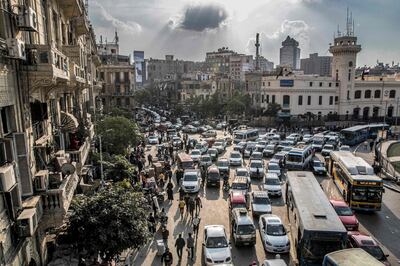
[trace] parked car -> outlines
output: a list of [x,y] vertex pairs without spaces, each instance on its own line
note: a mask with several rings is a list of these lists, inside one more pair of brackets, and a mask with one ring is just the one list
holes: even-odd
[[310,134],[305,134],[303,137],[302,141],[303,141],[308,144],[309,143],[313,142],[312,141],[313,136]]
[[264,165],[262,160],[251,160],[249,166],[250,177],[253,178],[262,178],[264,175]]
[[327,173],[327,171],[324,163],[318,159],[315,159],[311,161],[311,166],[312,172],[316,175],[321,175],[325,176]]
[[370,236],[363,234],[359,232],[355,231],[356,232],[349,232],[348,236],[348,248],[361,248],[367,252],[378,260],[385,264],[386,266],[390,266],[390,264],[387,258],[390,255],[385,254],[377,242]]
[[245,195],[239,192],[234,192],[232,190],[229,196],[229,206],[230,212],[237,208],[248,208],[247,201]]
[[342,200],[331,199],[330,202],[335,210],[341,221],[345,227],[348,231],[357,231],[358,229],[359,224],[358,220],[354,214],[354,213],[351,208],[347,205],[347,203]]
[[231,192],[239,192],[245,195],[246,197],[246,201],[248,198],[248,194],[251,190],[251,183],[250,183],[248,178],[246,177],[234,177],[231,183]]
[[240,153],[236,151],[232,151],[234,152],[231,152],[229,159],[229,164],[232,166],[241,166],[242,164],[242,157]]
[[224,225],[208,225],[204,227],[203,254],[205,265],[215,265],[223,263],[232,263],[232,257],[230,244]]
[[212,147],[217,150],[220,155],[222,152],[224,152],[225,148],[223,145],[223,143],[218,141],[215,141]]
[[282,191],[281,182],[278,175],[275,173],[268,172],[264,177],[264,191],[266,191],[267,192],[269,196],[274,196],[281,197],[282,195]]
[[264,260],[264,261],[261,266],[287,266],[287,264],[284,260],[277,256],[280,256],[278,255],[276,256],[279,258],[272,259],[268,259]]
[[281,220],[278,216],[270,214],[260,215],[259,222],[259,227],[261,239],[264,247],[267,252],[276,253],[288,253],[290,250],[290,243],[288,235],[286,230]]
[[183,176],[181,185],[185,193],[197,193],[200,189],[201,183],[202,181],[200,171],[199,169],[186,169]]
[[180,147],[182,143],[182,141],[179,137],[175,136],[172,138],[172,145],[175,147]]
[[247,142],[247,143],[244,153],[244,157],[246,158],[250,157],[250,156],[255,149],[256,147],[256,142],[249,142],[251,141]]
[[264,191],[255,191],[253,192],[252,193],[252,200],[251,204],[252,212],[253,216],[259,216],[264,214],[268,214],[272,213],[272,209],[271,202],[269,198],[268,193]]

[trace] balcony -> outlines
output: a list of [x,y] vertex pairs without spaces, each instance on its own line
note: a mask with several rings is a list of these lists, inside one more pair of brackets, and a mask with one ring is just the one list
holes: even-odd
[[80,58],[81,48],[79,45],[64,45],[62,48],[62,49],[66,56],[70,58],[72,60],[76,62],[79,62]]
[[49,189],[42,195],[43,209],[43,222],[45,228],[58,227],[62,225],[65,216],[69,208],[76,188],[78,184],[79,178],[77,174],[73,172],[73,174],[66,176],[61,182],[58,188]]
[[74,63],[72,68],[71,69],[71,80],[73,84],[71,85],[82,85],[86,84],[85,71],[86,70],[82,67]]
[[84,15],[83,15],[76,18],[74,18],[73,23],[74,21],[75,31],[78,36],[80,36],[89,33],[89,24],[86,16]]
[[[63,81],[68,82],[70,78],[69,67],[69,60],[67,56],[63,53],[57,49],[48,45],[27,45],[28,55],[28,63],[27,68],[31,75],[29,75],[33,80],[34,78],[33,84],[39,86],[44,85],[48,85],[59,82]],[[42,84],[37,84],[41,82]]]
[[74,162],[76,163],[76,170],[79,175],[85,163],[89,153],[90,149],[90,140],[88,136],[83,143],[79,148],[78,150],[72,151],[67,151],[67,152],[70,156],[71,163]]
[[62,1],[57,1],[59,2],[59,6],[61,7],[63,12],[67,18],[75,17],[77,16],[81,16],[83,13],[83,4],[81,0],[60,0]]

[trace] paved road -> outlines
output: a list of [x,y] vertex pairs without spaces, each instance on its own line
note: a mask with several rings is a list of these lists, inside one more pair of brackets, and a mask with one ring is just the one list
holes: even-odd
[[[357,216],[361,223],[362,230],[371,232],[384,246],[386,246],[390,255],[389,259],[392,265],[398,265],[396,257],[400,258],[400,247],[399,243],[400,235],[400,201],[400,194],[391,191],[387,191],[384,195],[384,204],[381,212],[373,214],[367,214],[357,213]],[[182,260],[178,263],[176,252],[174,248],[172,250],[174,257],[174,265],[202,265],[202,245],[203,229],[205,225],[216,224],[220,224],[224,225],[229,235],[229,224],[228,199],[227,193],[222,192],[221,188],[204,188],[200,193],[203,203],[203,207],[200,213],[201,218],[200,233],[196,243],[196,255],[194,261],[187,261],[187,254],[184,254]],[[180,219],[177,206],[178,202],[177,187],[173,179],[175,187],[174,202],[164,204],[169,215],[168,228],[170,232],[169,246],[173,247],[174,242],[179,233],[183,233],[186,239],[188,233],[192,231],[190,224],[190,217]],[[254,259],[260,263],[265,259],[275,257],[271,254],[267,254],[264,250],[257,229],[257,244],[253,247],[241,247],[237,248],[232,244],[232,253],[234,265],[249,265]],[[135,254],[134,265],[161,265],[159,256],[156,256],[156,247],[154,241],[139,252]],[[272,199],[273,207],[272,212],[280,217],[286,224],[288,223],[284,201],[282,199]],[[329,197],[338,198],[340,195],[332,181],[328,176],[324,178],[318,178]],[[252,180],[252,191],[261,190],[261,181]],[[221,157],[228,157],[233,146],[227,148],[227,151]],[[289,255],[283,255],[282,258],[289,263]],[[158,231],[154,238],[161,239],[161,235]],[[155,153],[155,146],[150,152]],[[230,171],[232,176],[234,171]]]

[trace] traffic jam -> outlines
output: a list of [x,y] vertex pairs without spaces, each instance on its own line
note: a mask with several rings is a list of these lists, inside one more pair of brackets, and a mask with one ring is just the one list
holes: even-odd
[[[353,152],[357,145],[369,139],[376,139],[378,130],[389,127],[384,124],[371,125],[367,128],[347,128],[340,131],[331,131],[323,128],[299,129],[293,131],[271,128],[252,128],[232,119],[228,121],[193,121],[188,115],[169,120],[167,111],[143,108],[136,113],[136,119],[141,126],[146,139],[146,152],[153,155],[149,167],[157,181],[165,160],[171,160],[175,198],[169,206],[159,200],[159,209],[167,208],[169,231],[177,231],[178,225],[183,234],[195,231],[186,228],[188,222],[174,212],[186,198],[200,198],[203,206],[198,215],[201,220],[194,254],[188,256],[193,260],[190,265],[368,265],[391,265],[386,249],[362,226],[357,218],[359,212],[367,215],[381,211],[384,188],[383,180],[377,175],[377,169]],[[162,255],[167,247],[173,253],[174,262],[183,260],[174,253],[175,234],[170,236],[169,244],[159,242],[157,255]],[[162,184],[158,191],[165,191]],[[344,260],[351,264],[342,264]]]

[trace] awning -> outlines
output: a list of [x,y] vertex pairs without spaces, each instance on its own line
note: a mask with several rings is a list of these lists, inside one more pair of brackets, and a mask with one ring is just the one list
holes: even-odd
[[61,112],[61,129],[65,132],[75,132],[78,128],[79,124],[77,118],[73,115],[69,113],[62,111]]

